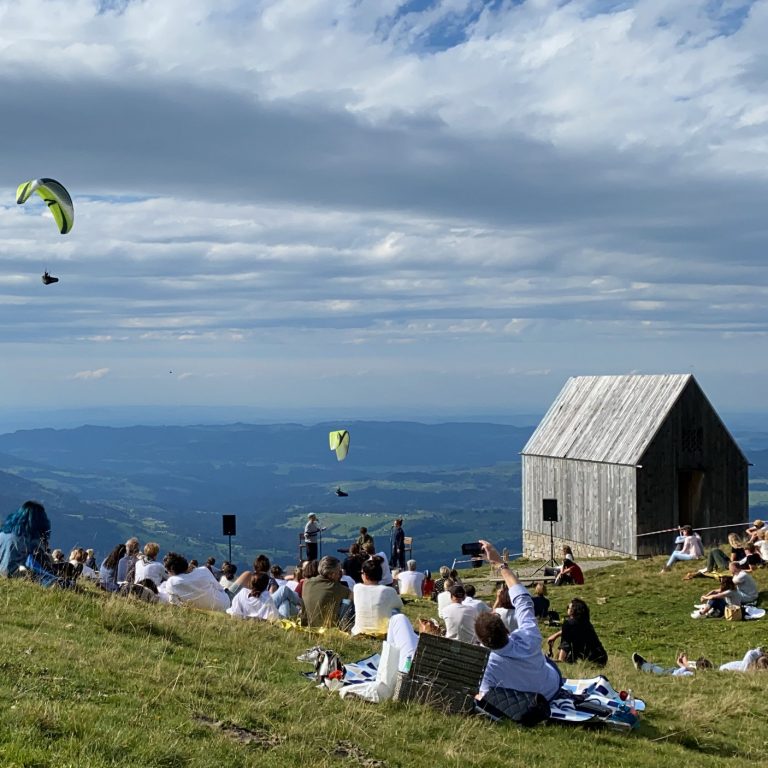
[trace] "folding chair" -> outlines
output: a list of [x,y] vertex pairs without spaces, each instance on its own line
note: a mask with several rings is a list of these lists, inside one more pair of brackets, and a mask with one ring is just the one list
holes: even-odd
[[421,634],[410,670],[400,674],[393,699],[400,701],[417,701],[451,713],[468,713],[474,710],[474,696],[478,692],[490,651],[486,648],[427,634]]

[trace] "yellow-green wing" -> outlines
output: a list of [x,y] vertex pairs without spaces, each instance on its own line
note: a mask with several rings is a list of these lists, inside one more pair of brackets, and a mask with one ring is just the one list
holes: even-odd
[[349,432],[345,430],[338,430],[329,432],[329,447],[336,452],[337,460],[341,461],[345,459],[349,449],[350,439]]
[[72,200],[66,188],[56,180],[48,178],[41,178],[22,183],[17,189],[17,204],[24,204],[35,191],[47,203],[61,234],[66,234],[72,229],[74,221],[74,208]]

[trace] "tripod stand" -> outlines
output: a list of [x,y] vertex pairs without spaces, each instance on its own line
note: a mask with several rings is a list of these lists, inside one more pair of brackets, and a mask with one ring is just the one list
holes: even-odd
[[544,563],[537,569],[533,572],[532,576],[534,576],[541,571],[546,571],[547,568],[559,567],[559,563],[554,558],[554,536],[553,529],[554,521],[550,519],[550,559]]

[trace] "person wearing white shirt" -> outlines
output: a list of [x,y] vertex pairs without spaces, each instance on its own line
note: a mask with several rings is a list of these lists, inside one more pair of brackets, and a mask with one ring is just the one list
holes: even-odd
[[422,597],[422,588],[425,576],[422,572],[416,570],[417,562],[412,559],[407,561],[407,570],[399,573],[397,578],[400,595],[408,595],[418,597]]
[[157,562],[156,558],[159,552],[159,545],[154,542],[148,542],[144,548],[144,555],[138,558],[135,565],[135,576],[134,581],[137,583],[149,578],[157,588],[168,577],[165,568],[162,563]]
[[491,610],[490,606],[485,602],[476,598],[476,589],[474,585],[470,584],[465,584],[464,587],[466,596],[464,602],[465,605],[469,605],[475,609],[477,615],[484,612],[490,612]]
[[253,619],[275,621],[279,620],[280,615],[269,592],[270,576],[266,573],[259,573],[253,576],[250,590],[242,589],[235,595],[231,605],[226,612],[234,617],[246,619]]
[[472,644],[477,642],[477,637],[475,631],[475,623],[478,614],[472,606],[464,604],[465,596],[464,585],[458,584],[450,588],[451,602],[443,611],[443,617],[446,628],[446,638]]
[[164,564],[169,577],[160,587],[158,591],[160,601],[176,605],[186,605],[203,610],[218,611],[224,612],[230,605],[230,600],[225,590],[216,580],[207,567],[203,566],[187,572],[189,565],[187,559],[177,553],[169,552],[164,559]]
[[368,543],[364,548],[369,557],[377,557],[381,559],[382,563],[382,577],[380,583],[387,586],[391,586],[393,584],[393,580],[387,557],[383,552],[376,553],[372,543]]
[[355,610],[355,621],[352,630],[353,635],[364,633],[375,634],[383,634],[387,632],[390,619],[394,613],[403,609],[403,603],[395,590],[391,587],[380,584],[382,573],[382,564],[377,557],[364,562],[362,568],[363,583],[354,585],[353,591]]
[[444,581],[444,589],[437,595],[438,615],[441,619],[444,619],[444,611],[451,603],[451,590],[455,583],[452,579],[449,578]]
[[742,604],[747,605],[756,603],[759,595],[759,588],[755,580],[745,569],[739,562],[732,561],[729,565],[729,570],[732,575],[733,581]]

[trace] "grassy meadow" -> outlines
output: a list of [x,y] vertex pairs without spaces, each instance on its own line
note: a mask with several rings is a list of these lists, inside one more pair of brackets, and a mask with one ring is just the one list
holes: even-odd
[[[692,604],[715,583],[709,580],[681,581],[682,568],[660,577],[660,558],[626,563],[587,573],[588,584],[551,590],[552,608],[563,613],[569,597],[578,593],[588,601],[596,628],[611,657],[604,673],[617,689],[629,688],[648,705],[640,728],[628,735],[597,729],[539,726],[533,731],[440,713],[415,704],[370,704],[341,699],[300,676],[310,666],[294,660],[298,653],[318,643],[335,649],[351,662],[379,648],[376,642],[332,632],[322,635],[285,630],[269,625],[107,596],[89,588],[81,593],[46,590],[18,580],[0,582],[3,631],[0,637],[0,694],[4,703],[0,729],[0,764],[6,768],[139,765],[143,768],[180,768],[196,766],[344,766],[364,768],[450,766],[602,766],[742,766],[746,763],[764,763],[768,748],[767,673],[702,673],[692,678],[658,677],[635,671],[629,655],[636,649],[649,659],[672,667],[677,652],[708,656],[716,664],[741,657],[747,648],[768,642],[768,619],[743,623],[690,619]],[[409,616],[436,615],[433,603],[418,601],[408,605]],[[592,676],[596,669],[581,665],[564,669],[566,676]],[[768,570],[756,574],[762,588],[768,588]]]

